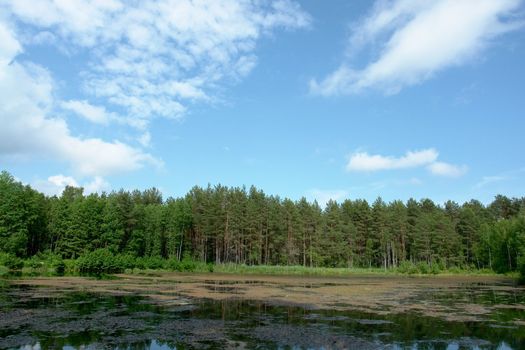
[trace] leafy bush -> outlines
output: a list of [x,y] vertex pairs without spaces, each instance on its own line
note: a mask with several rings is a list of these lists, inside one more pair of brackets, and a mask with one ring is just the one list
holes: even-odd
[[176,258],[174,257],[170,257],[166,262],[166,267],[168,270],[175,271],[181,271],[180,261]]
[[48,251],[39,253],[26,260],[24,263],[25,266],[31,269],[37,269],[46,271],[52,270],[58,274],[62,274],[66,271],[66,266],[61,256]]
[[122,269],[122,270],[131,269],[135,268],[137,264],[136,258],[132,255],[126,254],[123,254],[115,256],[115,261],[116,259],[115,265]]
[[108,249],[104,248],[102,249],[98,249],[92,252],[90,252],[78,258],[76,262],[77,267],[80,272],[99,273],[105,273],[120,272],[124,270],[117,262],[118,260]]
[[208,272],[213,272],[214,270],[214,264],[210,263],[209,264],[208,262],[207,267]]
[[158,256],[153,256],[155,257],[142,257],[136,258],[136,262],[135,267],[142,269],[160,269],[164,267],[165,261],[165,260]]
[[525,257],[521,257],[519,264],[520,279],[520,283],[523,284],[525,284]]
[[431,273],[435,275],[440,273],[441,270],[440,265],[441,264],[435,263],[434,263],[430,266],[430,270],[429,273]]
[[426,274],[430,273],[431,270],[429,264],[425,262],[420,262],[417,264],[417,268],[420,274]]
[[19,258],[14,255],[7,253],[0,253],[0,266],[4,266],[11,270],[18,270],[22,268],[24,263],[23,264],[23,260]]
[[24,266],[29,267],[33,269],[36,269],[44,267],[44,262],[36,256],[33,256],[24,262]]
[[196,262],[193,260],[188,256],[184,256],[184,257],[181,262],[181,270],[179,271],[186,271],[190,272],[195,270],[197,266]]
[[52,265],[52,269],[53,267],[56,273],[61,275],[65,273],[66,269],[66,265],[64,261],[65,260],[59,259],[61,260],[54,261]]
[[415,274],[419,272],[419,271],[416,265],[411,262],[412,261],[404,260],[406,261],[402,261],[397,269],[397,270],[399,273],[410,274]]
[[187,272],[191,272],[195,270],[197,265],[189,256],[185,256],[181,261],[179,261],[175,258],[171,258],[168,260],[166,265],[168,269],[173,270],[171,271]]

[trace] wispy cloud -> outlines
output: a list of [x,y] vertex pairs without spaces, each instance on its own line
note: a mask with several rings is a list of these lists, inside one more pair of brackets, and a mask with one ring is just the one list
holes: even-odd
[[435,175],[450,177],[459,177],[463,175],[468,171],[468,167],[465,165],[457,165],[451,164],[444,162],[434,162],[427,167],[430,172]]
[[85,100],[80,101],[78,100],[71,100],[69,101],[62,102],[61,107],[74,112],[81,117],[94,123],[107,125],[109,121],[108,113],[104,107],[96,106],[92,105]]
[[487,186],[491,184],[501,182],[509,179],[509,177],[505,175],[499,175],[495,176],[483,176],[482,178],[474,187],[479,189],[480,188]]
[[479,182],[474,185],[474,188],[478,189],[492,185],[496,183],[502,183],[500,182],[510,181],[522,178],[525,172],[525,168],[519,168],[519,169],[503,172],[495,175],[483,176]]
[[386,156],[378,154],[370,154],[366,152],[357,152],[351,155],[346,166],[346,170],[350,172],[372,172],[388,170],[426,167],[433,175],[452,177],[458,177],[463,175],[467,172],[468,167],[464,165],[455,165],[443,162],[438,160],[439,153],[435,149],[431,148],[417,151],[407,151],[404,156],[398,157],[390,156]]
[[[105,125],[114,122],[131,126],[139,130],[142,136],[135,138],[142,147],[149,147],[151,136],[147,128],[149,122],[155,117],[178,118],[185,113],[189,104],[199,101],[211,102],[219,86],[246,76],[258,62],[255,53],[257,41],[263,36],[281,29],[296,29],[308,26],[312,19],[298,4],[290,0],[264,1],[198,1],[176,0],[125,2],[117,0],[97,1],[8,0],[0,2],[0,137],[0,156],[12,156],[27,155],[67,162],[76,175],[97,177],[139,169],[145,166],[162,167],[162,161],[141,149],[117,140],[108,141],[95,137],[88,138],[75,135],[63,115],[67,112],[98,124]],[[81,59],[85,70],[75,77],[69,77],[84,95],[72,100],[59,101],[60,87],[50,71],[27,58],[22,61],[16,60],[25,47],[37,44],[57,47],[62,54],[64,46],[68,48],[65,59]]]
[[[355,25],[350,37],[349,56],[335,71],[320,81],[312,80],[310,84],[311,93],[328,96],[332,95],[357,93],[370,88],[375,88],[390,94],[395,93],[404,87],[414,85],[430,78],[440,71],[450,67],[464,64],[475,57],[487,47],[494,38],[518,28],[523,24],[522,19],[514,18],[515,11],[521,4],[522,0],[437,0],[431,1],[409,0],[398,0],[394,1],[377,1],[370,14]],[[356,68],[351,62],[367,44],[379,48],[377,56],[361,68]]]
[[[293,29],[307,27],[312,19],[297,3],[290,0],[262,1],[202,1],[174,0],[127,2],[117,0],[99,1],[55,1],[9,0],[0,5],[0,10],[20,23],[30,25],[23,28],[35,36],[45,32],[51,35],[40,35],[41,41],[50,38],[47,44],[58,46],[66,44],[89,58],[85,69],[78,77],[90,97],[104,100],[108,104],[123,109],[127,118],[140,119],[142,124],[155,117],[177,118],[184,114],[192,101],[213,101],[217,84],[244,77],[253,69],[257,61],[255,51],[257,40],[264,35],[278,29]],[[85,111],[88,106],[85,100],[83,105],[75,104]]]

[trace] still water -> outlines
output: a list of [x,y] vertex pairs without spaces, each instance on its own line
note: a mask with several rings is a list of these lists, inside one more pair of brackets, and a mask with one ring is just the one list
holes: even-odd
[[425,316],[417,312],[400,313],[322,310],[231,299],[219,301],[192,299],[174,304],[153,303],[151,299],[135,295],[113,295],[85,292],[49,292],[46,288],[4,285],[0,289],[0,349],[131,349],[135,350],[204,349],[431,349],[455,350],[464,349],[525,349],[525,297],[514,293],[500,293],[480,292],[475,286],[447,293],[428,292],[417,297],[429,299],[431,305],[462,301],[477,305],[506,305],[479,319],[466,322],[445,320],[438,317]]

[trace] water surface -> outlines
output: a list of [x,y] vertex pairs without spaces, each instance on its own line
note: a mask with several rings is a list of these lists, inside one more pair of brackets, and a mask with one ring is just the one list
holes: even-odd
[[[79,291],[66,291],[20,284],[14,285],[4,283],[0,290],[0,349],[217,349],[454,349],[525,349],[525,298],[521,290],[483,284],[468,284],[452,288],[426,288],[410,298],[399,301],[409,306],[405,312],[392,312],[388,310],[330,310],[292,305],[281,305],[268,301],[253,301],[236,298],[235,293],[221,300],[182,297],[174,293],[172,299],[157,300],[137,294],[126,294]],[[457,321],[450,321],[451,317],[429,316],[430,312],[418,312],[413,304],[437,310],[452,310],[459,304]],[[216,293],[232,293],[233,282],[206,283],[211,288],[216,288]]]

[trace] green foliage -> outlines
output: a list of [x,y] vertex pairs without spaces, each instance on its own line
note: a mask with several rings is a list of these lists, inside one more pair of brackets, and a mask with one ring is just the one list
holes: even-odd
[[0,253],[0,266],[4,266],[10,270],[18,270],[22,268],[24,264],[23,260],[10,253]]
[[163,269],[166,261],[162,258],[158,256],[153,256],[151,257],[142,257],[136,258],[135,265],[136,268],[143,269]]
[[192,272],[196,271],[203,272],[214,272],[214,265],[211,263],[206,264],[199,262],[194,261],[189,255],[187,255],[180,261],[173,257],[166,261],[166,268],[172,271],[185,272]]
[[108,194],[84,195],[82,188],[67,187],[60,196],[48,197],[18,182],[6,171],[0,174],[0,252],[10,255],[6,263],[13,267],[20,264],[16,257],[26,259],[26,269],[68,271],[75,270],[101,272],[141,269],[163,269],[175,271],[207,271],[231,264],[242,266],[262,266],[279,265],[294,266],[292,273],[300,264],[305,270],[330,267],[336,269],[375,268],[409,274],[438,273],[455,269],[459,271],[492,269],[502,273],[518,271],[522,266],[522,258],[525,254],[525,198],[510,198],[499,196],[487,207],[475,199],[461,205],[448,200],[442,207],[429,199],[385,202],[380,197],[370,205],[366,200],[346,200],[341,203],[330,201],[324,209],[302,198],[297,201],[267,195],[256,188],[215,186],[193,187],[185,197],[164,199],[157,189],[112,192]]
[[86,273],[104,273],[121,272],[125,269],[118,264],[118,260],[108,249],[104,248],[102,249],[98,249],[92,252],[89,252],[77,259],[76,264],[78,271]]
[[410,261],[406,260],[402,262],[401,262],[397,269],[398,272],[404,274],[408,274],[410,275],[419,273],[418,267]]
[[519,270],[520,274],[520,282],[523,284],[525,284],[525,257],[522,257],[520,264]]
[[410,275],[417,274],[439,274],[443,270],[439,263],[429,264],[425,262],[419,262],[415,264],[409,261],[403,261],[397,269],[397,272]]

